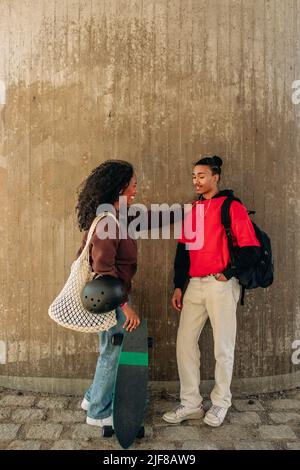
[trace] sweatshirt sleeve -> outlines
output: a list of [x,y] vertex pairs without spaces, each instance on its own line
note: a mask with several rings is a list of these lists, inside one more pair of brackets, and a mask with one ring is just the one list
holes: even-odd
[[237,201],[233,201],[230,207],[230,211],[231,225],[232,233],[236,240],[237,244],[240,248],[248,246],[255,246],[259,247],[260,244],[256,237],[255,231],[250,218],[246,209],[242,204]]
[[95,232],[91,241],[91,247],[90,252],[92,260],[92,267],[94,272],[99,274],[108,275],[115,277],[117,277],[115,260],[118,247],[118,240],[110,239],[108,238],[104,239],[100,239]]
[[[99,231],[99,224],[102,224],[103,228],[105,225],[105,219],[102,219],[98,224],[92,237],[89,249],[90,256],[90,260],[93,271],[98,274],[107,275],[112,276],[118,278],[116,267],[116,256],[118,248],[119,242],[119,238],[118,227],[115,239],[107,238],[102,239],[98,237],[97,232],[97,228]],[[81,246],[77,253],[78,257],[84,247],[86,242],[88,232],[87,231],[83,238]],[[126,297],[125,301],[129,300],[128,299],[128,292],[125,285],[123,286],[126,290]]]
[[77,252],[76,257],[77,258],[79,257],[83,250],[86,244],[87,237],[88,233],[88,231],[85,231],[82,239],[81,245]]
[[253,225],[245,207],[237,201],[233,201],[230,207],[231,228],[232,234],[239,248],[238,266],[234,270],[230,262],[223,272],[223,273],[228,280],[236,274],[238,275],[246,271],[256,264],[260,257],[260,244],[257,239]]

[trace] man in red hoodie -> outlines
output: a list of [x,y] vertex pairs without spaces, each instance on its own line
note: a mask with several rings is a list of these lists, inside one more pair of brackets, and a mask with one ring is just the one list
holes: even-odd
[[[186,249],[191,241],[186,238],[184,223],[182,235],[178,243],[174,266],[175,270],[174,282],[175,288],[172,300],[173,307],[181,313],[177,339],[177,359],[180,382],[180,395],[181,403],[172,411],[164,414],[163,419],[169,423],[176,424],[188,419],[199,419],[204,416],[204,412],[199,388],[200,384],[200,353],[198,341],[206,320],[209,318],[213,329],[215,365],[215,385],[211,393],[212,406],[206,414],[204,420],[206,424],[216,427],[221,425],[231,404],[230,386],[232,377],[236,331],[236,310],[240,292],[240,284],[235,276],[236,272],[231,265],[226,233],[221,221],[221,208],[226,197],[234,195],[231,190],[219,191],[218,186],[220,179],[222,160],[219,156],[201,158],[193,168],[193,182],[198,198],[193,205],[192,211],[187,217],[191,217],[195,228],[198,203],[203,205],[203,225],[196,228],[204,231],[204,241],[202,246],[193,249],[193,243],[189,245],[192,249]],[[238,272],[246,271],[257,262],[260,256],[260,244],[256,237],[254,229],[245,207],[240,202],[232,201],[230,208],[231,231],[239,250]],[[182,291],[188,279],[188,285],[182,301]],[[187,218],[183,221],[187,226]]]

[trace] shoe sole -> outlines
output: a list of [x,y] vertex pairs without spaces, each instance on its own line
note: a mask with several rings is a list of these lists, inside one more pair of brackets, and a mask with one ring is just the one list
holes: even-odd
[[223,423],[223,422],[219,424],[212,423],[212,422],[204,418],[204,423],[212,427],[218,427],[222,425]]
[[86,424],[88,424],[88,425],[97,427],[102,428],[103,426],[102,424],[98,423],[88,422],[86,419]]
[[183,418],[184,419],[174,421],[170,420],[164,416],[163,415],[163,420],[171,424],[178,424],[184,421],[189,420],[201,420],[203,418],[204,414],[192,414],[187,417]]

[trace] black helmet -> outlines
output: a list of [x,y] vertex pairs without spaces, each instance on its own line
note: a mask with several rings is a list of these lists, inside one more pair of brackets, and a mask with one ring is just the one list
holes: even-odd
[[89,311],[93,313],[106,313],[113,310],[125,301],[126,297],[126,293],[123,282],[114,277],[106,275],[108,276],[101,276],[94,279],[86,284],[81,293],[81,299],[84,307]]

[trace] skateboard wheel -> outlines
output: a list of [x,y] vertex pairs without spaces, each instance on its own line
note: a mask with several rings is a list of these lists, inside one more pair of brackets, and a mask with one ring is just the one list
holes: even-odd
[[152,337],[148,337],[148,348],[152,348],[154,343],[154,338]]
[[122,344],[123,338],[123,334],[121,333],[117,333],[112,336],[112,344],[117,346],[118,344],[118,346]]
[[114,432],[112,426],[104,426],[102,429],[102,435],[105,439],[106,438],[112,437],[112,436]]
[[139,431],[137,435],[137,438],[140,439],[144,438],[145,436],[145,430],[144,426],[142,426]]

